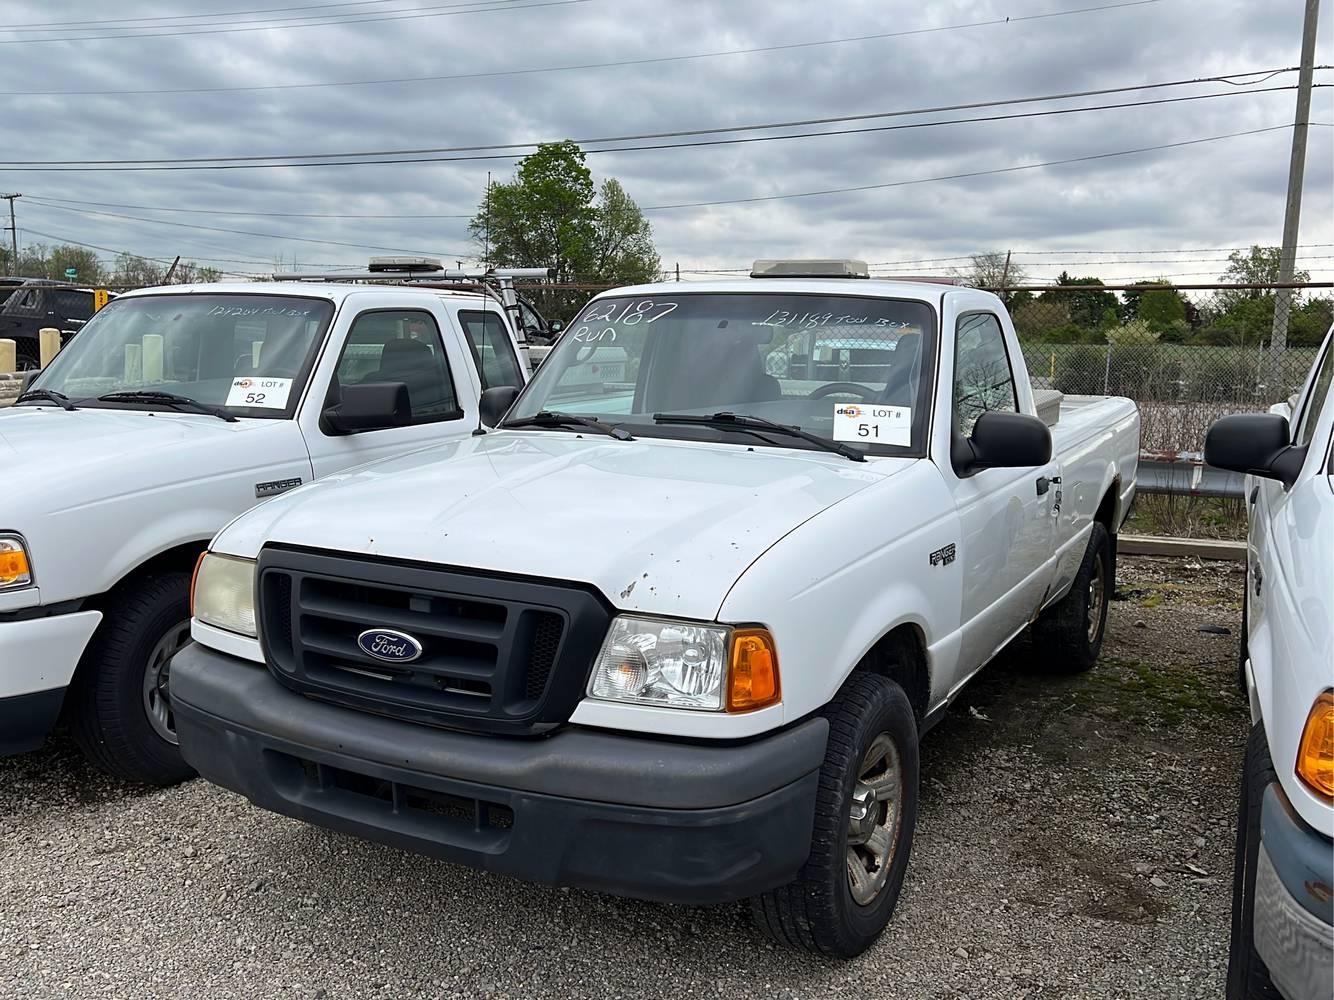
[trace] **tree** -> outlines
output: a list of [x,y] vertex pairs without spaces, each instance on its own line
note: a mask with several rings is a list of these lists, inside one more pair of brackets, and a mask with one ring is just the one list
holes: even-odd
[[1121,311],[1121,319],[1128,324],[1140,319],[1157,337],[1170,342],[1183,342],[1190,331],[1190,317],[1192,309],[1187,300],[1165,280],[1136,283],[1135,287],[1124,292],[1124,304]]
[[[1228,255],[1229,265],[1221,277],[1223,282],[1239,284],[1272,284],[1279,281],[1281,269],[1281,249],[1277,247],[1265,247],[1254,245],[1247,251],[1234,250]],[[1221,292],[1220,297],[1225,310],[1240,301],[1248,299],[1256,300],[1273,294],[1263,288]],[[1294,271],[1293,281],[1300,283],[1310,281],[1309,271]]]
[[[555,270],[555,281],[562,283],[629,283],[653,279],[660,269],[660,259],[653,245],[651,225],[617,180],[608,179],[597,189],[578,144],[568,141],[540,144],[537,151],[519,162],[513,181],[491,185],[469,226],[470,234],[488,264],[507,267],[547,267]],[[567,312],[578,306],[586,296],[575,293],[553,303],[556,312]]]
[[[1068,305],[1071,319],[1075,324],[1089,330],[1096,330],[1105,326],[1109,310],[1114,318],[1120,305],[1116,296],[1111,292],[1095,290],[1103,286],[1101,279],[1094,277],[1076,278],[1063,271],[1057,278],[1057,288],[1043,292],[1038,298],[1038,302],[1060,302]],[[1094,289],[1076,291],[1070,289]]]
[[[1027,272],[1021,265],[1008,258],[1007,254],[997,251],[992,251],[973,255],[967,269],[954,269],[954,275],[965,280],[970,285],[977,288],[992,289],[1022,285],[1027,281]],[[1022,293],[1005,293],[1001,295],[1007,305],[1013,305],[1015,296]]]

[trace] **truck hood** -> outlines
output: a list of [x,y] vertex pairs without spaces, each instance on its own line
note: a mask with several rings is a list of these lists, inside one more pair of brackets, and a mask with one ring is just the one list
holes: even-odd
[[142,492],[181,479],[183,455],[197,451],[208,455],[210,473],[256,464],[252,436],[279,421],[241,420],[231,424],[207,415],[89,407],[70,412],[44,407],[21,406],[0,409],[0,466],[7,470],[0,511],[1,527],[14,527],[29,514],[47,515],[126,493]]
[[620,609],[713,620],[733,583],[766,549],[809,518],[911,464],[910,460],[883,459],[861,464],[830,454],[641,438],[628,442],[556,432],[494,432],[326,478],[272,501],[242,516],[216,538],[214,549],[253,559],[269,543],[588,583]]

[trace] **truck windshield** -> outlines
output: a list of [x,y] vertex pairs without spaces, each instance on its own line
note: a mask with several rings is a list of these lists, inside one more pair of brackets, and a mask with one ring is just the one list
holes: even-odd
[[936,341],[934,310],[926,302],[869,297],[801,294],[683,292],[595,299],[575,318],[511,410],[509,420],[518,421],[545,411],[591,417],[625,428],[637,436],[686,437],[800,448],[813,447],[798,438],[715,421],[705,424],[671,421],[670,416],[726,413],[751,416],[787,425],[876,454],[901,454],[924,451]]
[[98,399],[112,394],[149,391],[173,393],[228,410],[242,417],[285,417],[291,414],[308,374],[313,345],[319,342],[334,311],[330,301],[292,296],[229,294],[188,294],[121,298],[106,305],[52,362],[31,387],[61,393],[83,406],[146,406],[131,399]]

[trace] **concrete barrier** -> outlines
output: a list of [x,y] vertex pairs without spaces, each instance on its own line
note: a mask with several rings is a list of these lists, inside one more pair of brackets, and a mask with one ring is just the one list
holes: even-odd
[[8,374],[16,371],[17,349],[16,341],[9,339],[0,339],[0,374]]
[[61,334],[59,330],[54,328],[42,328],[39,332],[39,348],[40,366],[45,369],[60,351],[62,344]]

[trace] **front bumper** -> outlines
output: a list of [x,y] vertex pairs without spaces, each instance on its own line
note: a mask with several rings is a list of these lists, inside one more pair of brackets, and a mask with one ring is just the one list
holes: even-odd
[[725,746],[647,739],[570,727],[544,738],[514,738],[455,732],[393,720],[309,699],[280,686],[267,670],[196,644],[179,653],[172,665],[173,703],[183,757],[206,778],[279,813],[407,850],[547,884],[575,886],[669,902],[712,903],[753,895],[792,880],[809,853],[818,781],[829,725],[817,718],[763,739]]
[[1288,1000],[1327,1000],[1334,972],[1334,843],[1304,823],[1284,796],[1277,782],[1265,789],[1261,812],[1261,838],[1254,894],[1254,943],[1276,986]]
[[89,640],[102,619],[100,611],[87,611],[39,618],[0,621],[0,755],[22,752],[39,747],[58,716],[65,692]]

